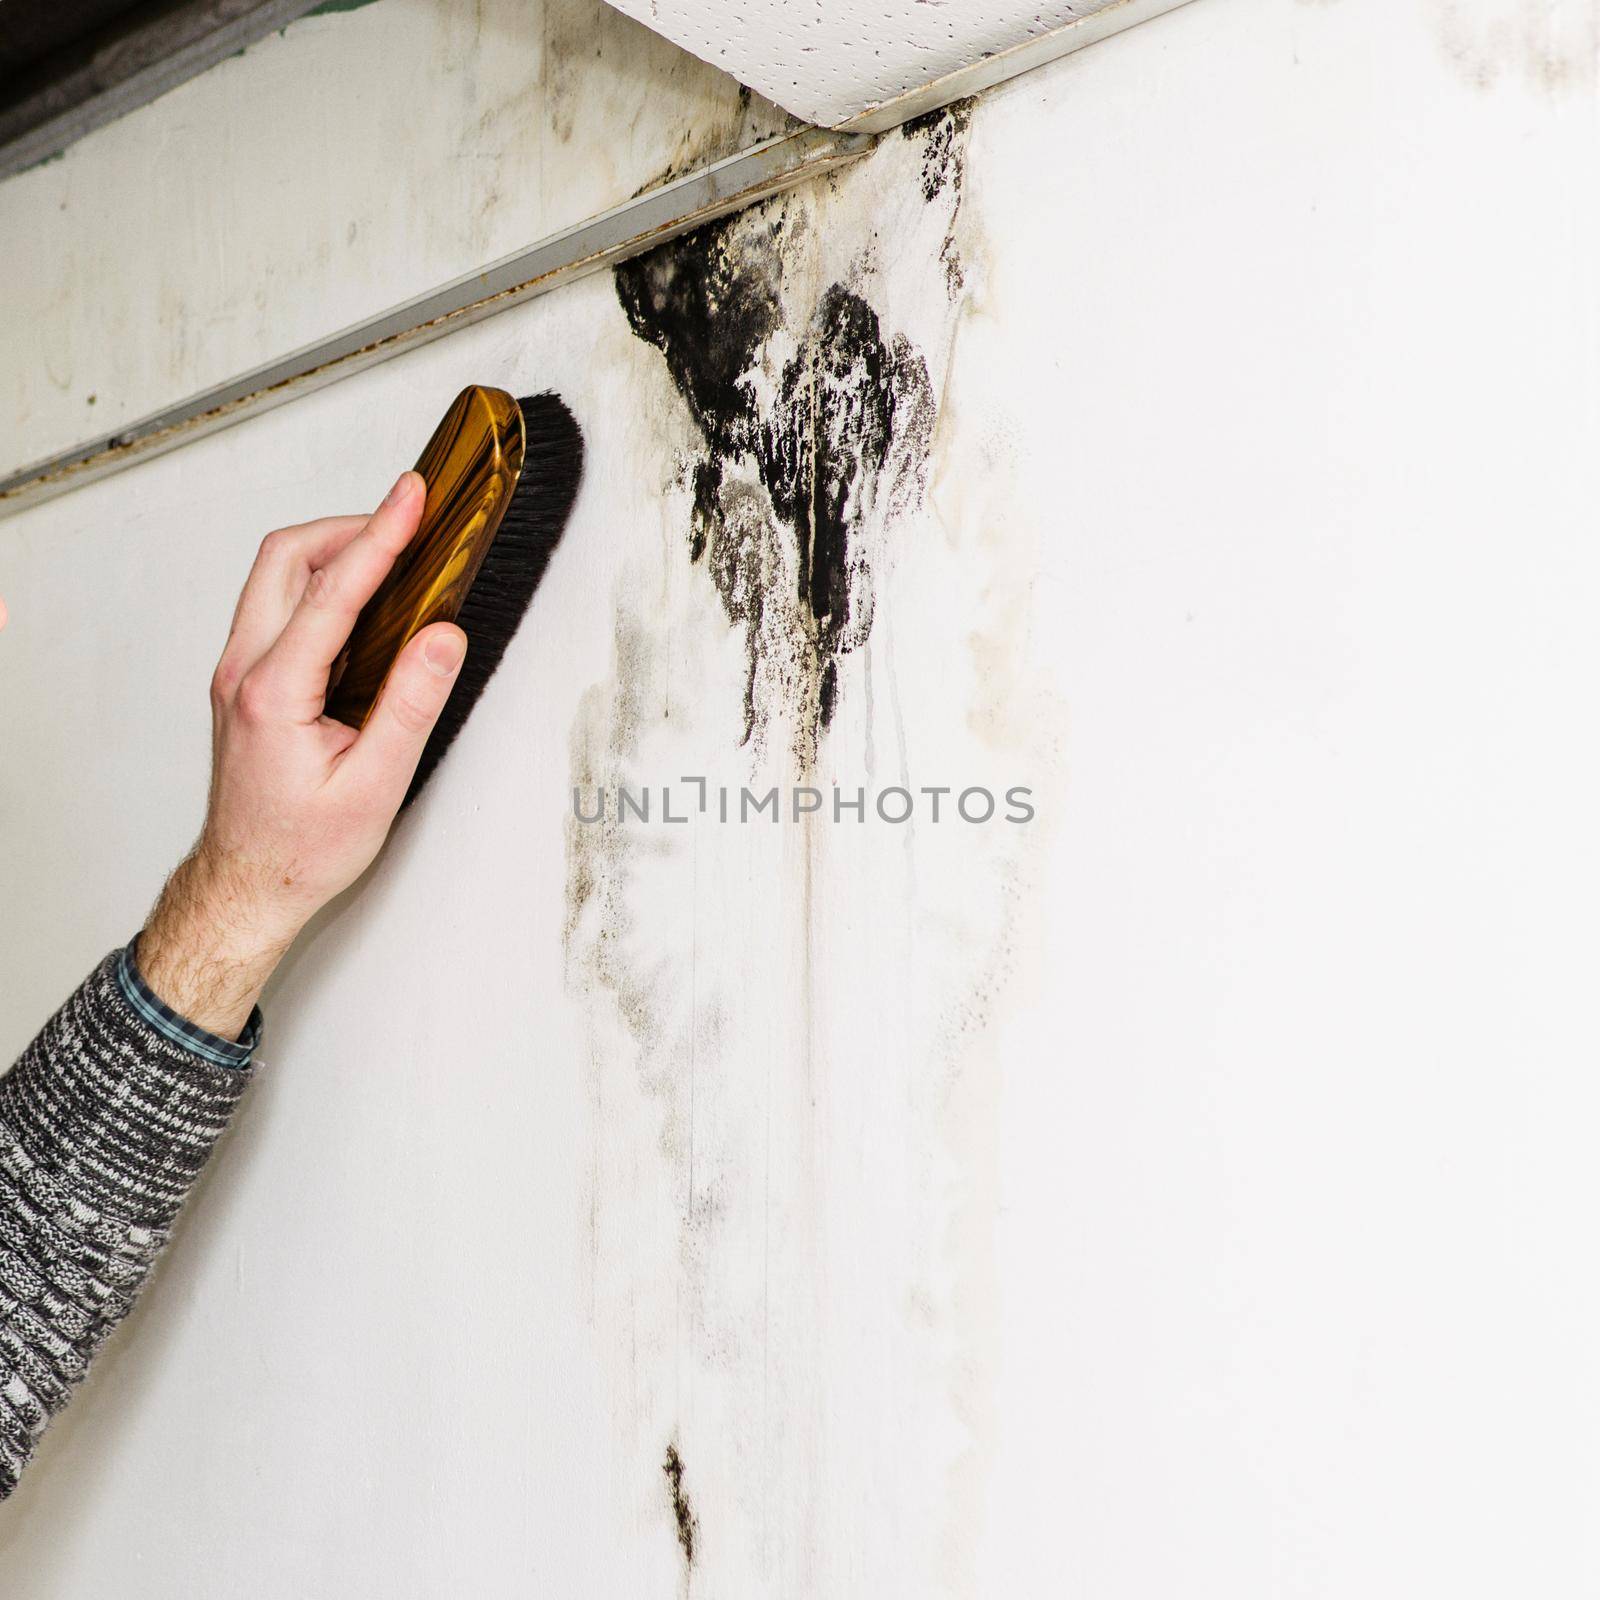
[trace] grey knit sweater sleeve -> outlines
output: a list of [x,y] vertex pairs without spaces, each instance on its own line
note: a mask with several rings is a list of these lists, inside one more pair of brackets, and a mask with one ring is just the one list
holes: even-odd
[[128,1312],[183,1202],[253,1074],[244,1050],[245,1065],[222,1064],[219,1051],[207,1051],[209,1036],[143,1002],[124,951],[107,957],[49,1022],[0,1084],[0,1499],[9,1494],[48,1422],[63,1407],[104,1338]]

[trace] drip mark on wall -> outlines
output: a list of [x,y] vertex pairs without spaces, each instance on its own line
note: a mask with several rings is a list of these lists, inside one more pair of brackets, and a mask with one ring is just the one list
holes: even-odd
[[[870,675],[884,672],[898,563],[925,531],[936,563],[946,550],[938,516],[911,518],[929,480],[940,389],[948,382],[959,317],[950,269],[961,181],[960,138],[930,161],[943,124],[887,141],[835,183],[812,184],[669,244],[615,273],[632,421],[664,515],[620,554],[612,598],[612,650],[584,692],[570,730],[568,780],[573,787],[657,784],[724,754],[773,782],[812,762],[831,720],[829,760],[853,757]],[[680,1591],[722,1586],[746,1558],[739,1541],[708,1540],[735,1459],[767,1484],[794,1484],[770,1508],[805,1588],[827,1526],[822,1485],[857,1472],[805,1423],[829,1349],[816,1315],[832,1284],[837,1204],[817,1180],[835,1106],[811,1005],[813,847],[798,861],[754,844],[777,878],[728,877],[725,852],[742,844],[713,825],[655,829],[622,824],[613,807],[599,824],[566,823],[566,982],[587,1022],[587,1280],[595,1345],[626,1377],[613,1391],[614,1425],[666,1479],[654,1511],[677,1538]],[[686,1370],[739,1415],[759,1417],[759,1435],[713,1428],[692,1483],[671,1425]],[[906,1286],[920,1287],[926,1247],[910,1239],[910,1256],[884,1242]],[[928,1326],[915,1334],[937,1373],[939,1296],[928,1291]],[[934,1142],[907,1125],[908,1158],[943,1166]],[[779,950],[803,950],[807,976],[798,993]],[[944,172],[929,201],[922,170]]]
[[668,1443],[662,1469],[668,1481],[672,1508],[676,1524],[677,1538],[683,1553],[685,1565],[692,1568],[695,1557],[695,1545],[698,1528],[697,1520],[683,1488],[684,1466],[675,1443]]

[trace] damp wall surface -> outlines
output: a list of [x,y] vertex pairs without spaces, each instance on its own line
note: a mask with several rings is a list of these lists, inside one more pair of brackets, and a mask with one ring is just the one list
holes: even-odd
[[[469,378],[554,386],[585,424],[590,472],[530,619],[465,733],[361,890],[320,919],[269,991],[265,1070],[150,1290],[0,1516],[0,1582],[8,1599],[518,1595],[1271,1597],[1586,1592],[1600,1577],[1591,1510],[1600,1472],[1600,1295],[1588,1263],[1597,1178],[1594,683],[1600,680],[1593,32],[1588,6],[1206,0],[885,141],[843,175],[2,524],[0,1059],[140,916],[200,820],[207,680],[236,586],[267,527],[374,501]],[[1031,789],[1030,822],[933,820],[922,789]],[[823,814],[720,822],[718,791],[819,790]],[[571,791],[652,790],[651,820],[578,821]],[[917,792],[909,823],[831,814],[834,789]]]

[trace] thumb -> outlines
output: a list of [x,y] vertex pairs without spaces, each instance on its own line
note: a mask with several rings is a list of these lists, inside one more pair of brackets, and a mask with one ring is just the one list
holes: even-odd
[[420,631],[402,650],[361,733],[347,753],[344,764],[362,786],[393,794],[396,807],[403,797],[425,745],[455,685],[467,646],[467,635],[452,623],[436,623]]

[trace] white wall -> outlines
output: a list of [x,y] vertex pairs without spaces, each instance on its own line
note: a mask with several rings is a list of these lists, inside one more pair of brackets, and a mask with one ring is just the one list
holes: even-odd
[[[824,783],[1031,783],[1040,814],[1030,827],[696,825],[586,836],[567,817],[571,777],[792,781],[805,688],[762,657],[763,746],[740,746],[747,649],[685,536],[697,432],[657,350],[630,332],[608,279],[593,279],[0,526],[0,715],[5,1055],[142,909],[198,820],[206,678],[233,590],[264,527],[371,501],[467,377],[554,384],[587,426],[592,472],[533,616],[465,736],[363,890],[322,922],[270,994],[267,1071],[152,1290],[0,1519],[7,1598],[568,1594],[1332,1597],[1589,1593],[1599,1579],[1600,1311],[1592,1255],[1597,860],[1591,686],[1599,678],[1595,104],[1590,6],[1207,0],[988,96],[971,115],[961,187],[922,198],[926,141],[891,136],[866,164],[775,209],[785,223],[780,360],[816,295],[842,276],[925,358],[940,408],[923,502],[864,531],[875,611],[813,768]],[[661,1461],[674,1445],[698,1528],[686,1570]]]

